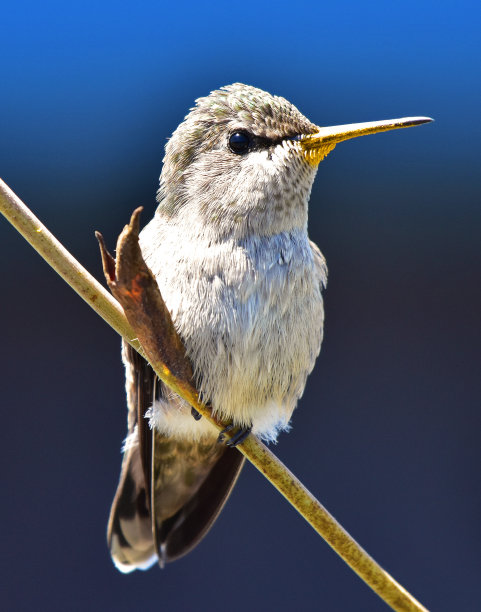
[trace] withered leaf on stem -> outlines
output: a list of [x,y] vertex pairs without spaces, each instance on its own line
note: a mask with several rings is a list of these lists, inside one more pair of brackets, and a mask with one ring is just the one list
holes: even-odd
[[108,252],[102,235],[96,231],[96,236],[99,242],[106,281],[113,295],[120,303],[130,324],[135,331],[147,357],[154,362],[160,362],[177,378],[190,387],[193,392],[197,395],[193,382],[191,364],[186,355],[185,348],[175,329],[172,319],[163,299],[155,279],[143,258],[139,244],[140,215],[142,206],[133,211],[129,224],[125,226],[117,241],[116,259]]

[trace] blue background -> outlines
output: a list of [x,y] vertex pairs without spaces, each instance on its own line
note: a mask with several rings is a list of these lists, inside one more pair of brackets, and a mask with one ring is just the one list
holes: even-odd
[[[311,199],[310,233],[328,259],[330,278],[326,296],[326,335],[322,352],[294,419],[292,433],[282,436],[275,451],[354,536],[402,584],[432,610],[476,610],[480,604],[481,489],[480,485],[481,225],[479,153],[481,92],[480,11],[478,2],[261,2],[205,3],[17,1],[3,6],[0,45],[0,174],[86,267],[102,278],[93,230],[100,229],[111,246],[134,206],[145,205],[144,221],[151,217],[165,141],[198,97],[224,84],[242,81],[288,98],[315,123],[327,125],[413,115],[433,115],[435,124],[342,143],[321,165]],[[0,356],[2,400],[1,604],[4,610],[245,610],[386,610],[385,605],[367,588],[252,467],[247,466],[224,512],[202,544],[188,556],[162,570],[123,576],[112,566],[105,543],[105,524],[118,477],[125,422],[123,380],[117,336],[59,279],[4,220],[0,224],[2,352]]]

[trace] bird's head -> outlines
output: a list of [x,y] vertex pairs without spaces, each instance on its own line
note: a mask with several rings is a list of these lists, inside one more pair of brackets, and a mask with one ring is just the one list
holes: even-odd
[[427,122],[429,118],[413,118],[322,128],[312,123],[284,98],[271,95],[257,88],[237,83],[214,91],[206,97],[198,99],[194,107],[175,131],[167,144],[158,197],[160,214],[176,217],[180,215],[184,221],[199,225],[200,230],[219,237],[231,235],[241,238],[250,234],[269,235],[307,227],[307,204],[319,162],[341,141],[353,137]]

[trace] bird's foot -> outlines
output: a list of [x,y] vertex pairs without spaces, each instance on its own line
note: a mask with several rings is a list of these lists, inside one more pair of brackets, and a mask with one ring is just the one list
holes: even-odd
[[202,416],[197,410],[192,407],[191,410],[191,414],[193,418],[197,421],[201,419],[202,417]]
[[[246,427],[240,427],[236,433],[226,442],[226,446],[231,447],[235,447],[243,442],[248,436],[252,430],[252,425]],[[223,442],[225,438],[225,433],[231,431],[237,427],[233,424],[230,424],[223,429],[220,433],[218,438],[218,442]]]

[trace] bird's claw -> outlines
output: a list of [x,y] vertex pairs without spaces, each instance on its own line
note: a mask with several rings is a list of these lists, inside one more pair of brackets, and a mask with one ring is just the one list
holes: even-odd
[[[251,432],[252,428],[252,424],[251,426],[239,428],[237,432],[226,442],[226,446],[231,447],[235,447],[243,442],[248,436]],[[235,424],[230,424],[223,429],[220,433],[218,438],[218,442],[223,442],[225,438],[225,434],[235,428]]]
[[201,419],[202,417],[202,416],[196,409],[192,407],[191,410],[191,414],[193,418],[197,421]]

